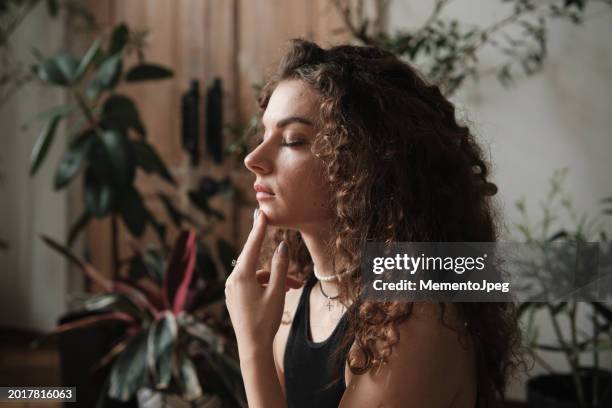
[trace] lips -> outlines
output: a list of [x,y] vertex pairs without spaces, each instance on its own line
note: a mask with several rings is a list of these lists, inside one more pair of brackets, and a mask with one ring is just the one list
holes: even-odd
[[268,187],[264,185],[257,183],[255,184],[254,185],[254,190],[259,193],[266,193],[270,195],[274,195],[273,191]]

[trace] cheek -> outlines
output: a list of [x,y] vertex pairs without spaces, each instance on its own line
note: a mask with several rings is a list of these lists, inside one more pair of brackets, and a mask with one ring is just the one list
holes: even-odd
[[292,166],[292,168],[283,172],[279,172],[280,181],[282,185],[283,198],[287,204],[295,208],[301,208],[305,210],[318,212],[326,207],[329,200],[329,193],[326,181],[319,166],[312,160],[302,162],[300,166]]

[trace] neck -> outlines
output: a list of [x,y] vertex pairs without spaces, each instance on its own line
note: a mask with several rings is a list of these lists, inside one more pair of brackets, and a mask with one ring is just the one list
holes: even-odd
[[[316,229],[318,230],[299,231],[313,261],[314,266],[319,276],[334,276],[334,262],[329,250],[331,243],[331,234],[329,230],[325,229]],[[333,295],[337,292],[333,288],[337,287],[337,280],[330,280],[332,281],[321,282],[325,291],[327,292],[328,288],[332,288],[330,294]]]

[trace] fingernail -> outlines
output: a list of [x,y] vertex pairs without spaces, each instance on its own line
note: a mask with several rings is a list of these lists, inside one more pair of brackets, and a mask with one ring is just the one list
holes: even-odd
[[256,220],[258,215],[259,208],[255,208],[253,215],[253,219]]
[[285,257],[288,255],[288,249],[287,245],[283,239],[279,245],[277,250],[278,250],[280,256]]

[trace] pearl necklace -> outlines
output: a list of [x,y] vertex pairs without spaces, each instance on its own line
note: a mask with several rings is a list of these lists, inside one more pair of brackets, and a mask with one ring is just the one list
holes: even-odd
[[326,282],[334,280],[337,280],[339,275],[340,276],[346,274],[349,272],[348,270],[341,273],[328,276],[323,276],[318,274],[316,270],[316,268],[313,264],[313,272],[316,278],[320,281]]

